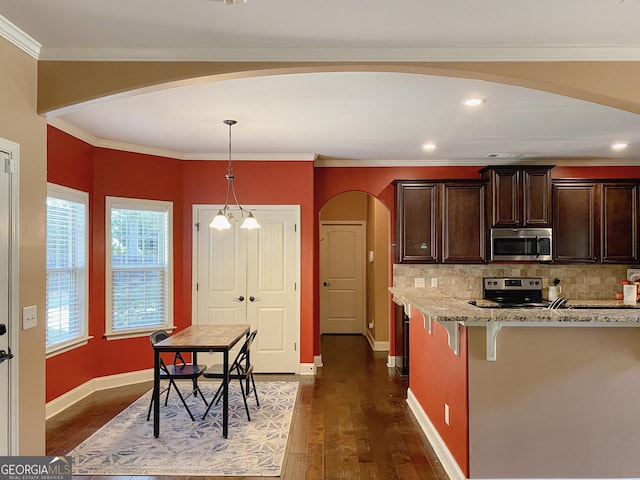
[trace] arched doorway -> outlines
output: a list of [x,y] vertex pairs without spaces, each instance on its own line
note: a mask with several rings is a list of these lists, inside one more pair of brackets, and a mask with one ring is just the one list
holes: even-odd
[[[388,351],[390,335],[390,310],[388,289],[390,280],[391,257],[390,230],[390,215],[386,206],[373,196],[361,191],[348,191],[335,196],[324,205],[319,214],[320,228],[320,334],[361,334],[366,336],[373,350]],[[357,286],[357,279],[346,281],[359,268],[362,275],[362,283]],[[335,232],[337,240],[328,246],[329,236]],[[356,251],[359,258],[350,258],[352,252]],[[362,288],[362,292],[351,292],[355,287]],[[341,282],[334,288],[331,282]]]

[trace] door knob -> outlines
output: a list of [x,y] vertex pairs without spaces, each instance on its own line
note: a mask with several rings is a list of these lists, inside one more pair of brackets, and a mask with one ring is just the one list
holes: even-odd
[[0,363],[4,362],[5,360],[9,360],[13,358],[15,356],[10,352],[10,348],[8,353],[4,350],[0,350]]
[[233,301],[242,302],[244,301],[244,296],[240,296],[233,299],[235,300]]
[[328,287],[326,286],[330,286],[330,283],[326,282],[323,282],[323,286]]
[[5,324],[0,324],[0,336],[5,335],[7,331],[7,328]]
[[253,296],[250,296],[249,299],[252,302],[259,301],[261,300]]

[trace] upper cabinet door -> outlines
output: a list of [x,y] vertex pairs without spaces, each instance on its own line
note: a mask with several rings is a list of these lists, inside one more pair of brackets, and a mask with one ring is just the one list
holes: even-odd
[[523,226],[547,227],[552,225],[552,191],[550,167],[529,167],[522,170],[522,206],[523,210],[522,221]]
[[475,182],[473,183],[443,183],[442,222],[442,263],[485,263],[486,259],[485,199],[485,183]]
[[558,182],[553,188],[553,207],[554,211],[553,240],[554,260],[562,262],[594,263],[598,261],[600,248],[599,235],[599,187],[597,182],[565,183]]
[[438,212],[439,208],[438,195],[438,185],[434,183],[411,182],[405,183],[397,182],[396,187],[396,237],[397,249],[396,262],[401,263],[437,263],[439,250],[438,239]]
[[519,226],[521,222],[521,213],[520,215],[522,197],[521,193],[520,170],[516,168],[505,167],[492,169],[488,171],[490,194],[490,210],[491,214],[490,221],[491,226],[501,227],[502,226]]
[[612,183],[603,183],[601,187],[601,259],[603,263],[637,263],[639,259],[638,252],[638,184]]
[[487,167],[481,170],[484,177],[489,180],[488,195],[489,206],[488,213],[489,227],[520,227],[524,226],[547,227],[552,225],[551,191],[551,166],[536,166],[534,167]]

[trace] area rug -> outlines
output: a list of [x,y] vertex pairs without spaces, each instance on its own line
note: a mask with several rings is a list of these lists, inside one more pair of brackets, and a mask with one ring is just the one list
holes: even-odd
[[[298,388],[298,382],[278,382],[256,382],[260,406],[256,406],[253,395],[248,399],[251,421],[247,419],[238,382],[233,382],[229,395],[229,418],[228,439],[222,438],[222,403],[211,408],[206,418],[201,420],[206,408],[199,396],[186,399],[196,420],[192,422],[174,390],[170,393],[168,406],[164,406],[164,395],[161,402],[160,433],[158,438],[153,438],[153,418],[146,420],[152,392],[148,392],[71,452],[74,475],[90,475],[111,476],[115,475],[222,476],[280,476]],[[218,386],[217,382],[201,381],[200,385],[206,399],[211,399]]]

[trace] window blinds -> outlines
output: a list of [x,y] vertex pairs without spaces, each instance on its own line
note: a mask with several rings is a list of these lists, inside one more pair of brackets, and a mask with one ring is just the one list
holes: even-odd
[[46,348],[67,343],[85,336],[85,327],[86,257],[86,203],[48,196],[47,201],[47,239],[46,262]]

